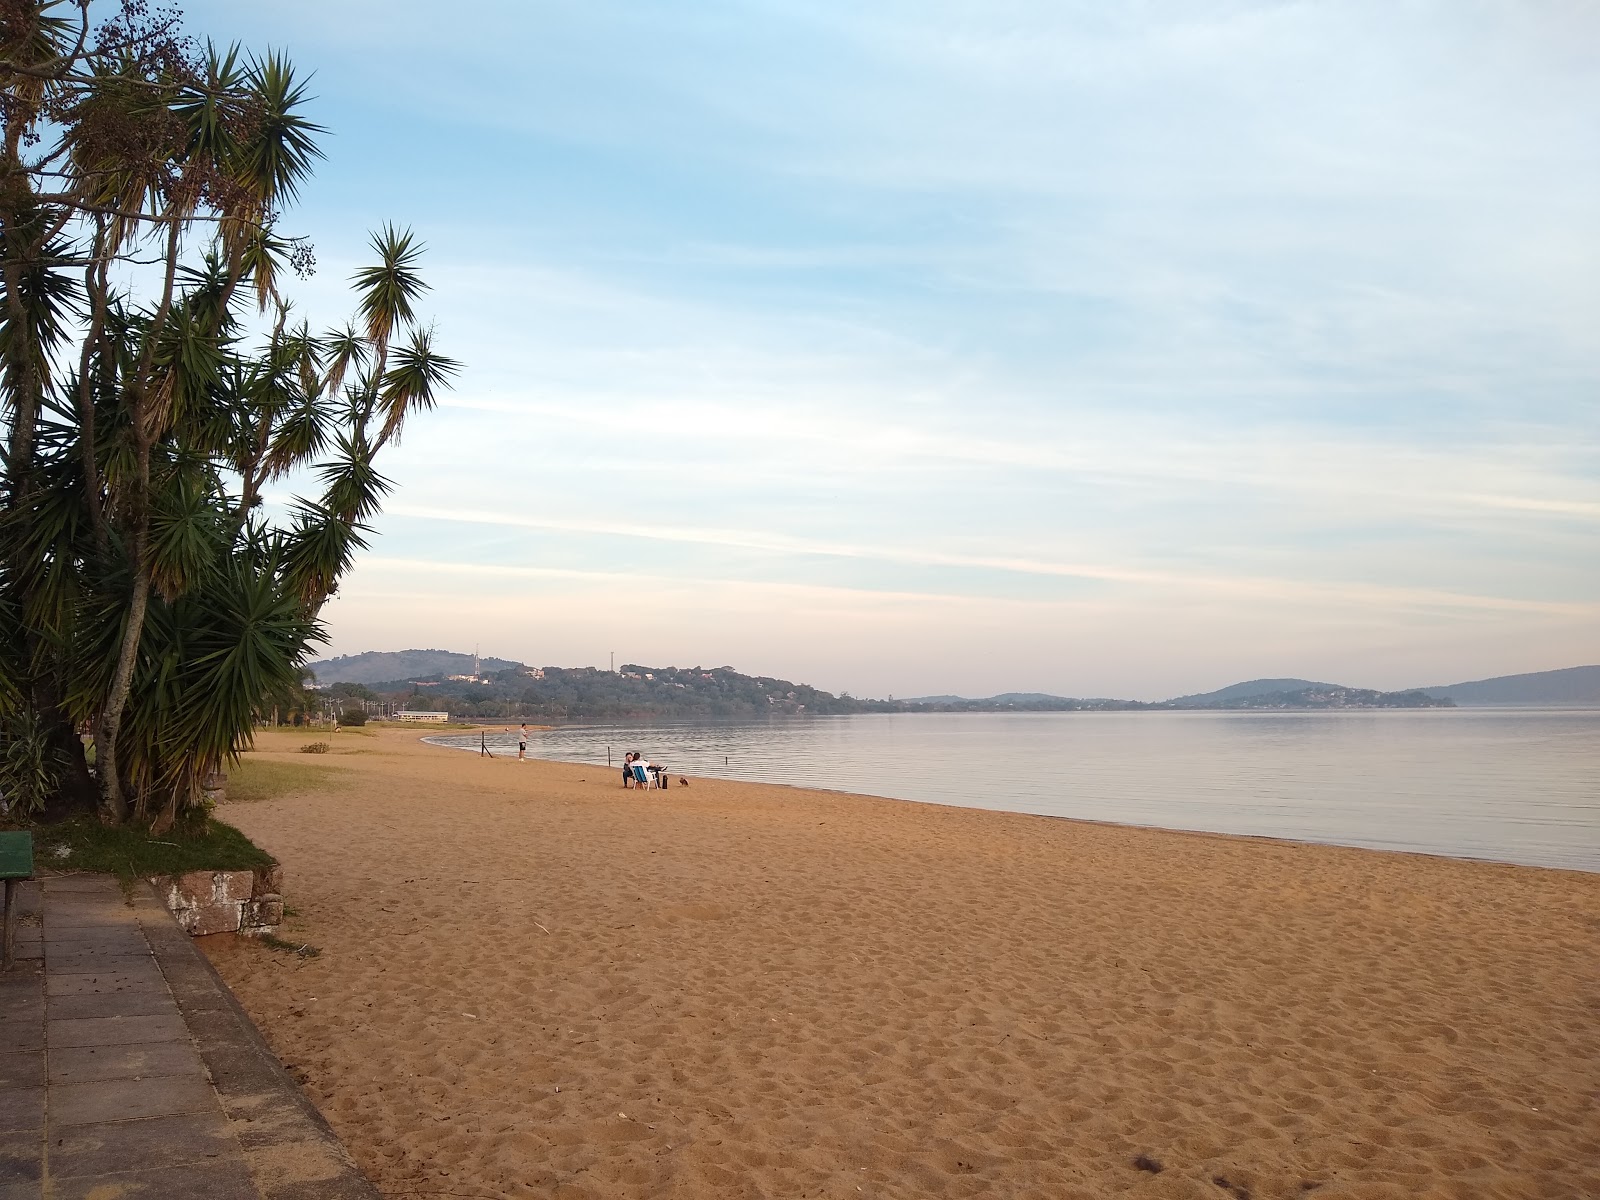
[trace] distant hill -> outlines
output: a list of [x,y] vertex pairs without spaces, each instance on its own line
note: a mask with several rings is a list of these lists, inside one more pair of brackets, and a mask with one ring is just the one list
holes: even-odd
[[1329,690],[1341,689],[1341,685],[1289,678],[1291,679],[1259,679],[1230,685],[1212,692],[1183,696],[1164,702],[1170,706],[1193,707],[1219,707],[1235,701],[1281,693],[1292,693],[1308,689]]
[[1173,701],[1155,707],[1185,709],[1250,710],[1405,709],[1455,707],[1455,702],[1447,698],[1432,697],[1421,691],[1388,692],[1331,685],[1313,685],[1263,693],[1254,692],[1202,703]]
[[[896,703],[912,706],[926,706],[937,709],[954,708],[970,711],[976,706],[990,706],[996,708],[1030,707],[1075,710],[1090,704],[1107,703],[1103,701],[1089,701],[1052,694],[1031,692],[1008,692],[984,698],[973,698],[954,695],[940,695],[906,698]],[[1135,702],[1110,701],[1119,704]]]
[[1562,706],[1600,706],[1600,664],[1530,673],[1417,689],[1431,696],[1449,699],[1462,706],[1539,705]]
[[1600,705],[1600,665],[1388,693],[1294,678],[1259,679],[1153,704],[1129,700],[1072,698],[1037,692],[1011,692],[980,699],[943,695],[885,701],[832,694],[788,680],[744,675],[730,667],[686,668],[625,665],[617,673],[589,668],[528,668],[517,662],[492,657],[480,659],[480,682],[448,679],[472,672],[472,655],[432,649],[342,656],[309,664],[320,686],[345,683],[373,686],[398,705],[426,695],[431,706],[478,719],[566,721],[721,718],[873,712],[1044,712],[1196,709],[1289,710],[1426,708],[1459,705]]
[[[306,667],[313,672],[319,685],[324,686],[339,682],[369,684],[425,679],[437,675],[466,674],[472,671],[473,655],[432,649],[413,649],[397,652],[368,652],[309,663]],[[520,663],[491,657],[481,658],[481,670],[486,673],[522,667]]]
[[477,682],[434,678],[411,682],[375,681],[382,698],[398,706],[416,701],[459,717],[491,721],[598,722],[673,719],[747,719],[761,717],[899,711],[899,704],[828,693],[810,686],[776,678],[746,676],[730,667],[650,667],[627,663],[614,672],[589,667],[575,668],[546,667],[531,669],[516,665],[489,672]]

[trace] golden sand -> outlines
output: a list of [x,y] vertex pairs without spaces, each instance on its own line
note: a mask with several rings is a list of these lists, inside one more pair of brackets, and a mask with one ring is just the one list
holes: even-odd
[[1163,832],[702,779],[666,792],[622,791],[616,770],[478,757],[419,744],[416,729],[334,738],[334,753],[312,760],[293,753],[305,735],[265,734],[260,757],[329,767],[317,790],[229,808],[222,813],[283,860],[294,913],[283,936],[321,948],[315,959],[228,938],[206,939],[205,950],[373,1180],[392,1197],[1191,1197],[1203,1200],[1600,1197],[1600,876],[1288,843]]

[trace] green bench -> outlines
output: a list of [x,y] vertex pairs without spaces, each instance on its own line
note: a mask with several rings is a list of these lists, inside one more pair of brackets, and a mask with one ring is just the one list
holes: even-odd
[[13,963],[16,921],[17,915],[16,888],[17,882],[33,878],[33,846],[31,833],[24,831],[0,832],[0,877],[4,882],[3,950],[0,950],[0,969],[9,969]]

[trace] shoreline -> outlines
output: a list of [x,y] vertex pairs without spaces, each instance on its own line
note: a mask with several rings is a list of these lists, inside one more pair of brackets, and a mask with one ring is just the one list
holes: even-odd
[[[334,749],[338,780],[222,813],[283,861],[293,920],[284,937],[322,949],[306,959],[239,940],[213,939],[203,948],[368,1173],[385,1193],[532,1197],[854,1197],[1100,1196],[1384,1200],[1400,1195],[1550,1197],[1600,1192],[1600,1136],[1592,1128],[1593,1069],[1600,1032],[1586,952],[1600,928],[1600,879],[1584,873],[1203,833],[1198,835],[708,779],[668,792],[627,792],[586,764],[461,760],[404,730]],[[299,761],[290,737],[261,739],[263,758]]]
[[[1209,837],[1238,838],[1276,844],[1303,845],[1358,850],[1383,854],[1416,855],[1425,858],[1576,873],[1580,875],[1600,876],[1600,868],[1525,862],[1474,854],[1396,846],[1389,847],[1287,834],[1256,833],[1139,822],[1015,808],[990,807],[929,798],[836,788],[823,785],[743,778],[713,773],[691,775],[691,778],[842,796],[850,796],[984,812],[1000,812],[1093,825]],[[440,749],[478,753],[477,745],[452,745],[430,738],[468,737],[477,729],[419,737],[421,743]],[[577,767],[616,770],[620,767],[577,759],[552,758],[534,753],[531,741],[527,760]],[[615,726],[529,726],[531,732],[578,728],[610,729]],[[670,768],[671,775],[686,775],[690,772]],[[482,726],[489,730],[505,727]],[[901,714],[866,714],[892,716]]]

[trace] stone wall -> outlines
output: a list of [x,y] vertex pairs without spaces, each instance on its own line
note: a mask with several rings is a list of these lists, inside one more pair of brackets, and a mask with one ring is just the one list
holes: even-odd
[[273,932],[283,920],[282,867],[275,866],[251,871],[200,871],[151,879],[180,927],[193,936],[230,932],[258,935]]

